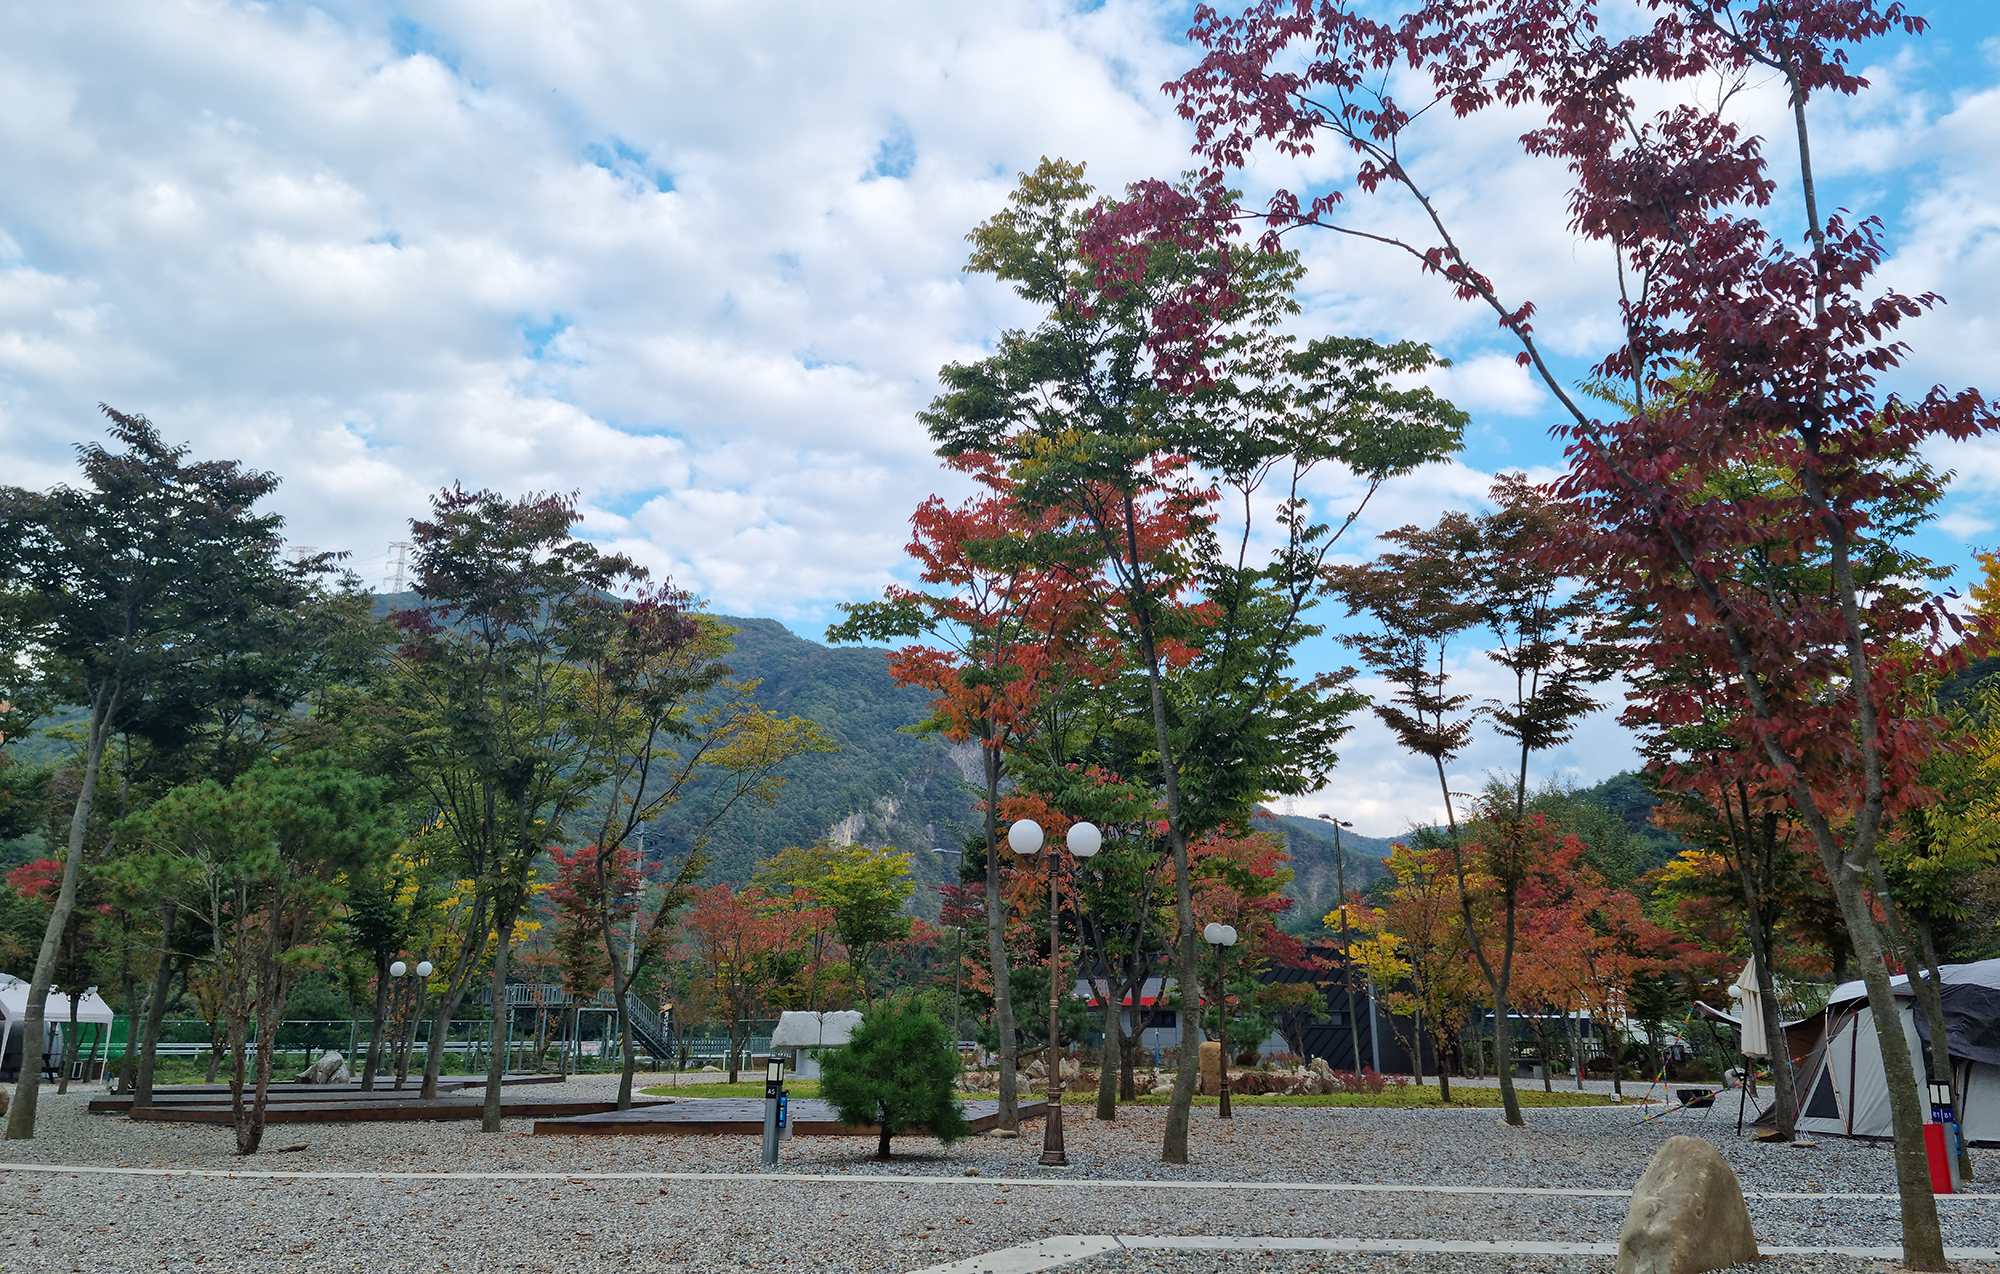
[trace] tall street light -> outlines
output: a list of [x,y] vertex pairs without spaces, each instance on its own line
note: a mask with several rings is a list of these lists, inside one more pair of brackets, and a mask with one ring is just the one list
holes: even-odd
[[[1336,853],[1337,886],[1340,900],[1343,988],[1350,1031],[1351,1054],[1355,1071],[1360,1072],[1360,1063],[1358,1023],[1355,1015],[1352,990],[1351,965],[1348,955],[1350,946],[1348,912],[1348,897],[1344,882],[1344,856],[1340,841],[1340,831],[1343,827],[1352,828],[1352,823],[1336,819],[1326,814],[1319,814],[1319,818],[1331,824],[1334,830]],[[1373,1036],[1373,1002],[1371,997],[1371,1040]]]
[[1219,1017],[1219,1118],[1232,1118],[1228,1078],[1229,1060],[1227,1040],[1227,999],[1225,961],[1227,952],[1238,940],[1238,933],[1233,926],[1212,922],[1204,927],[1203,936],[1205,941],[1215,948],[1217,955],[1217,974],[1215,984],[1217,989]]
[[[1052,856],[1049,866],[1050,886],[1050,978],[1048,1071],[1048,1112],[1045,1118],[1044,1150],[1038,1162],[1043,1166],[1068,1166],[1061,1122],[1062,1069],[1059,1036],[1060,963],[1057,925],[1059,900],[1057,864]],[[1029,857],[1040,851],[1044,842],[1044,831],[1034,820],[1024,819],[1010,825],[1007,844],[1018,856]],[[1066,839],[1069,851],[1075,858],[1087,860],[1100,850],[1103,836],[1092,823],[1080,822],[1071,826]]]

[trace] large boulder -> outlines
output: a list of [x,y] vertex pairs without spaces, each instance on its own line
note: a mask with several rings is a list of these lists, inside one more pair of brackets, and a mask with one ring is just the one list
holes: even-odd
[[1736,1175],[1714,1146],[1701,1138],[1673,1136],[1660,1148],[1635,1186],[1631,1205],[1620,1239],[1615,1274],[1699,1274],[1757,1260],[1759,1255],[1745,1201]]

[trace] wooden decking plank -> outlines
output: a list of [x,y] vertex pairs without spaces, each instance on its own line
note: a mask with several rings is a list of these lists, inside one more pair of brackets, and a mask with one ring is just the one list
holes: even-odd
[[[308,1123],[474,1119],[483,1116],[484,1102],[462,1097],[392,1101],[344,1101],[329,1103],[293,1103],[266,1106],[266,1123]],[[227,1124],[234,1118],[231,1104],[188,1104],[134,1109],[129,1116],[140,1121]],[[540,1102],[502,1102],[502,1118],[520,1118],[541,1115],[582,1115],[616,1111],[615,1101],[578,1099]]]
[[[399,1099],[413,1099],[421,1086],[420,1082],[407,1085],[401,1090],[383,1086],[365,1092],[355,1083],[332,1085],[306,1085],[285,1081],[271,1084],[266,1105],[376,1099],[393,1096]],[[230,1089],[226,1084],[156,1086],[153,1095],[153,1107],[212,1104],[229,1100]],[[122,1113],[130,1111],[135,1099],[128,1094],[93,1098],[87,1106],[91,1113]],[[457,1093],[484,1088],[484,1077],[441,1077],[438,1087],[440,1094]],[[557,1075],[503,1076],[502,1089],[563,1082],[564,1077]],[[246,1085],[246,1098],[251,1090]]]
[[[763,1099],[674,1098],[667,1105],[562,1118],[537,1119],[533,1130],[536,1135],[761,1135],[763,1124]],[[877,1136],[880,1130],[873,1126],[858,1127],[842,1124],[827,1103],[814,1098],[791,1101],[787,1115],[795,1136]],[[977,1101],[966,1103],[969,1128],[974,1134],[986,1132],[999,1125],[998,1101]],[[1019,1114],[1022,1119],[1042,1118],[1048,1109],[1045,1101],[1020,1103]],[[905,1135],[928,1135],[922,1130],[912,1130]]]

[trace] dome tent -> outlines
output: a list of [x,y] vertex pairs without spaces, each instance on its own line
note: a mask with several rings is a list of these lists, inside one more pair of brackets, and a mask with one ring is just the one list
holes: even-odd
[[[1823,1013],[1787,1030],[1797,1062],[1796,1074],[1800,1105],[1798,1129],[1806,1133],[1883,1139],[1892,1136],[1890,1105],[1880,1046],[1862,982],[1854,980],[1835,989]],[[1963,1137],[1974,1145],[2000,1146],[2000,959],[1943,967],[1940,992],[1959,1103],[1957,1113]],[[1919,1080],[1929,1072],[1929,1026],[1905,975],[1892,980],[1905,1045]]]

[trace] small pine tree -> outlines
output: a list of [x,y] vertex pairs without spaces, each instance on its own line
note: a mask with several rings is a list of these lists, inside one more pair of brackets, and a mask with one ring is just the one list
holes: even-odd
[[831,1104],[843,1123],[856,1126],[879,1125],[878,1159],[891,1159],[891,1136],[922,1127],[947,1146],[967,1135],[969,1128],[955,1089],[961,1066],[945,1025],[912,1000],[885,1001],[867,1013],[846,1047],[829,1054],[823,1061],[819,1095]]

